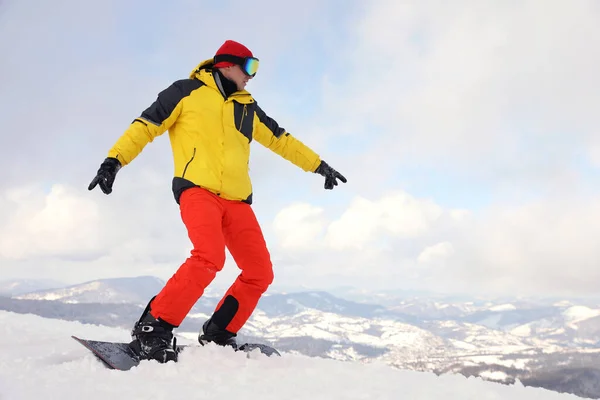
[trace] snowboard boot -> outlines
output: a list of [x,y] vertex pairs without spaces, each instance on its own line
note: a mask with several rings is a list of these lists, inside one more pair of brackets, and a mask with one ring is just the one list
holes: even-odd
[[206,343],[211,342],[221,346],[230,346],[237,350],[238,346],[235,338],[237,335],[224,329],[217,326],[215,322],[213,322],[212,318],[203,323],[202,331],[199,335],[198,340],[200,344],[204,346]]
[[149,311],[149,304],[139,320],[135,325],[131,334],[134,339],[129,345],[142,359],[155,360],[161,363],[165,363],[169,361],[177,361],[178,355],[176,340],[173,335],[173,330],[174,326],[160,319],[154,318]]

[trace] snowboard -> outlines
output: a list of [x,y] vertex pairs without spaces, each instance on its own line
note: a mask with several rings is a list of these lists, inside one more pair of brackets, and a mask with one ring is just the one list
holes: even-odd
[[[111,342],[85,339],[74,336],[70,336],[93,353],[107,368],[116,370],[127,371],[134,367],[138,366],[140,362],[144,360],[140,358],[136,352],[130,347],[129,343],[121,342]],[[240,344],[237,348],[230,347],[235,351],[242,351],[248,353],[256,349],[260,350],[260,352],[268,356],[274,355],[281,356],[281,354],[274,348],[265,344],[253,343]],[[190,346],[182,345],[177,345],[177,351],[180,352]]]

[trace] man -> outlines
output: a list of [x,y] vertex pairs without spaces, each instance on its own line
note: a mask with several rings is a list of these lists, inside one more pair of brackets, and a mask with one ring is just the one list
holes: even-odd
[[110,194],[117,172],[132,161],[154,138],[168,130],[174,159],[174,174],[172,190],[193,247],[190,255],[157,295],[151,299],[132,331],[132,346],[144,358],[164,362],[177,360],[173,333],[224,265],[226,245],[242,272],[218,303],[213,314],[203,325],[199,338],[201,344],[208,342],[236,347],[235,337],[252,313],[261,297],[273,280],[272,264],[261,230],[251,207],[252,191],[249,169],[250,142],[254,139],[307,172],[315,172],[325,177],[325,189],[331,189],[338,184],[338,179],[345,183],[346,179],[311,150],[281,127],[261,109],[253,97],[244,88],[257,72],[259,62],[248,48],[238,42],[227,40],[218,50],[213,58],[202,62],[193,70],[188,79],[178,80],[160,93],[154,103],[135,119],[111,149],[88,188],[92,190],[98,185],[105,194]]

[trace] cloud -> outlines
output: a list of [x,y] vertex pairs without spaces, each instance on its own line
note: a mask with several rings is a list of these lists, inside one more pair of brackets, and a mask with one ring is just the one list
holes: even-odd
[[[255,212],[262,223],[276,264],[276,282],[304,283],[327,287],[349,282],[364,287],[400,287],[463,291],[593,293],[597,262],[598,186],[594,184],[600,160],[597,105],[600,101],[600,24],[600,6],[592,0],[583,0],[568,5],[530,0],[519,2],[350,2],[343,5],[311,1],[298,5],[262,0],[249,9],[225,3],[215,7],[180,1],[158,10],[165,20],[177,18],[180,23],[160,26],[144,23],[155,17],[158,8],[123,2],[84,3],[65,0],[32,6],[11,1],[0,15],[0,36],[11,39],[0,42],[0,73],[7,78],[0,89],[5,153],[2,158],[0,259],[6,273],[74,279],[152,273],[167,279],[185,258],[191,246],[170,191],[172,164],[167,135],[157,139],[129,166],[120,171],[112,196],[85,190],[106,153],[133,118],[153,101],[157,93],[228,39],[242,39],[261,56],[261,73],[250,85],[263,109],[345,175],[349,181],[332,192],[322,190],[322,177],[304,173],[256,144],[250,165],[255,191]],[[253,20],[256,29],[247,30],[247,21]],[[227,21],[227,33],[219,28]]]
[[492,208],[468,225],[468,230],[457,233],[453,241],[457,259],[444,276],[453,276],[456,280],[484,286],[496,292],[511,291],[535,292],[539,294],[566,293],[573,295],[595,294],[596,290],[595,283],[600,277],[597,266],[600,255],[598,240],[600,232],[600,207],[597,201],[568,195],[565,199],[544,199],[513,207]]
[[[294,203],[282,209],[275,217],[273,225],[280,247],[289,249],[324,248],[342,251],[349,249],[356,250],[363,250],[368,247],[378,248],[387,235],[402,239],[419,237],[427,233],[442,214],[442,208],[429,199],[418,199],[404,192],[398,192],[385,195],[381,199],[372,200],[361,197],[355,198],[338,218],[329,217],[323,208],[306,203]],[[460,210],[452,210],[456,215],[460,215]]]
[[7,220],[0,235],[0,256],[10,259],[19,259],[34,258],[42,256],[63,256],[74,257],[92,252],[99,252],[101,243],[94,227],[98,225],[100,217],[99,211],[95,203],[89,199],[79,196],[74,190],[63,185],[54,185],[47,194],[43,193],[38,189],[32,187],[9,190],[2,199],[4,216]]
[[[343,212],[332,213],[334,206],[318,206],[305,203],[292,203],[275,215],[272,226],[277,239],[270,247],[275,263],[279,284],[303,283],[310,287],[352,284],[367,288],[400,288],[490,294],[532,294],[563,293],[572,295],[593,294],[596,290],[595,283],[600,277],[596,264],[600,257],[597,239],[600,235],[600,207],[597,202],[571,195],[569,200],[545,199],[514,206],[496,206],[477,212],[444,208],[431,199],[415,197],[405,192],[393,192],[379,198],[355,198]],[[70,274],[89,277],[152,273],[167,279],[185,258],[190,246],[182,223],[177,220],[176,207],[160,216],[155,213],[163,199],[150,199],[133,207],[125,204],[139,188],[161,184],[154,174],[149,174],[147,180],[123,186],[127,179],[122,177],[120,190],[109,197],[57,184],[46,190],[36,187],[24,187],[8,190],[1,197],[2,211],[0,218],[5,228],[0,236],[0,255],[9,266],[40,264],[57,278]],[[222,284],[230,284],[236,269],[230,266]],[[152,228],[158,225],[164,227],[160,233]]]
[[510,184],[517,190],[538,191],[550,186],[572,182],[572,171],[581,165],[582,157],[595,160],[600,119],[595,106],[600,103],[600,78],[596,72],[600,66],[600,25],[596,23],[600,14],[598,3],[590,0],[567,5],[559,2],[550,4],[530,0],[519,2],[482,2],[475,5],[471,2],[408,2],[382,1],[363,5],[364,14],[356,21],[354,35],[348,40],[345,52],[339,51],[337,58],[354,66],[349,73],[330,77],[327,113],[345,119],[346,134],[360,135],[370,131],[367,160],[378,159],[382,174],[393,175],[404,166],[439,169],[442,174],[454,171],[467,176],[477,185]]
[[417,259],[418,263],[427,264],[433,263],[439,260],[442,260],[450,256],[454,253],[454,248],[451,243],[446,241],[431,246],[427,246],[419,255]]
[[[326,208],[315,214],[306,213],[307,223],[299,212],[293,226],[312,228],[303,247],[274,247],[273,252],[288,279],[293,279],[320,287],[347,284],[371,289],[398,288],[428,290],[450,293],[537,295],[594,295],[599,274],[596,263],[600,258],[598,242],[600,235],[600,207],[596,201],[572,195],[565,199],[543,199],[517,205],[495,206],[475,212],[445,208],[428,199],[422,199],[400,192],[369,200],[359,198],[349,203],[348,209],[337,218],[328,218],[330,209]],[[280,230],[281,241],[285,242],[289,236]],[[311,210],[310,205],[303,205],[302,209]],[[285,213],[295,210],[293,205]]]
[[285,270],[284,278],[294,281],[320,285],[358,284],[362,287],[377,286],[377,281],[384,279],[384,284],[400,284],[385,278],[416,261],[416,257],[426,243],[450,221],[460,222],[466,213],[462,210],[445,210],[431,199],[417,198],[403,191],[394,191],[377,198],[355,197],[341,212],[337,211],[339,204],[322,207],[306,204],[292,204],[281,211],[274,220],[278,240],[272,251],[279,269]]
[[[189,248],[189,241],[171,193],[172,156],[167,135],[157,138],[131,165],[119,172],[113,193],[109,198],[98,192],[88,193],[85,189],[110,148],[134,118],[155,100],[157,93],[175,80],[185,77],[200,60],[210,57],[225,39],[242,40],[262,58],[260,78],[252,81],[252,87],[265,110],[288,128],[287,117],[301,118],[296,111],[304,101],[292,87],[301,88],[304,96],[313,90],[290,78],[292,69],[284,56],[319,47],[305,42],[307,37],[318,38],[324,30],[332,29],[329,16],[335,6],[311,0],[298,7],[274,1],[258,1],[249,9],[230,4],[209,5],[183,1],[149,7],[147,3],[109,1],[98,3],[83,3],[71,0],[60,0],[50,5],[40,1],[34,6],[18,2],[3,3],[0,24],[0,36],[7,39],[0,42],[0,74],[6,78],[0,86],[0,106],[3,124],[2,135],[5,152],[1,160],[0,194],[30,189],[29,197],[19,202],[6,201],[3,259],[10,268],[7,273],[32,275],[51,272],[70,279],[152,272],[167,277],[184,259]],[[280,193],[287,194],[297,181],[285,183],[271,163],[281,166],[285,162],[264,151],[253,157],[252,172],[257,191],[256,200],[263,203],[268,216],[279,208],[270,205],[270,186],[261,187],[261,179],[284,186]],[[159,12],[164,20],[177,19],[178,24],[148,24]],[[76,227],[71,219],[86,221],[89,225]],[[254,29],[247,30],[248,21],[253,21]],[[302,58],[308,63],[314,55]],[[53,227],[52,218],[60,219]]]
[[279,239],[279,244],[282,249],[301,249],[313,246],[319,241],[318,237],[322,232],[324,227],[323,210],[322,208],[303,203],[301,204],[293,204],[286,207],[278,212],[273,223],[273,228],[275,233]]
[[[5,190],[0,196],[0,220],[4,227],[0,235],[0,257],[4,263],[3,273],[7,276],[49,276],[67,281],[104,277],[152,273],[163,278],[169,277],[188,255],[191,245],[179,216],[175,202],[171,200],[170,207],[164,207],[170,194],[163,188],[164,182],[156,177],[160,175],[140,173],[134,182],[125,174],[117,178],[114,192],[108,197],[98,190],[94,192],[64,184],[56,184],[46,189],[40,185],[19,186]],[[136,194],[147,190],[162,194],[137,198]]]
[[[272,226],[265,224],[265,230],[273,229],[277,239],[270,247],[276,267],[277,284],[304,284],[309,287],[349,284],[371,289],[398,288],[432,290],[454,293],[505,294],[595,294],[595,283],[600,277],[596,264],[600,256],[597,238],[600,234],[600,207],[597,202],[571,195],[569,200],[545,199],[514,206],[496,206],[477,212],[445,208],[431,199],[415,197],[405,192],[392,192],[378,198],[355,198],[343,212],[332,212],[337,206],[318,206],[305,203],[293,203],[276,214]],[[5,228],[0,236],[0,255],[8,265],[44,268],[46,276],[61,277],[71,274],[89,279],[105,276],[142,274],[149,273],[168,278],[185,258],[190,247],[183,225],[177,218],[176,207],[159,215],[155,213],[163,199],[150,199],[135,206],[125,204],[140,188],[161,184],[153,173],[146,180],[124,186],[127,178],[122,177],[120,190],[109,197],[57,184],[46,190],[36,187],[24,187],[8,190],[1,197],[2,211],[0,218]],[[225,287],[234,277],[236,268],[230,266],[220,279]],[[164,228],[159,232],[152,228],[158,225]]]
[[331,247],[340,250],[350,248],[362,249],[367,246],[378,246],[379,239],[381,234],[394,236],[400,238],[410,238],[419,236],[427,232],[433,222],[439,218],[442,212],[441,208],[430,200],[419,200],[405,193],[401,192],[386,196],[374,201],[359,197],[355,199],[341,217],[328,227],[327,240]]

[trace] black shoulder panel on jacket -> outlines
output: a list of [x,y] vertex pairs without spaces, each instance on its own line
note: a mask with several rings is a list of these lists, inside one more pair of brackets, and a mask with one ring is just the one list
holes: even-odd
[[255,110],[256,114],[261,122],[269,128],[275,137],[279,138],[285,131],[285,129],[279,126],[277,122],[271,118],[259,107],[257,103],[255,103]]
[[190,95],[192,91],[204,85],[202,81],[191,79],[184,79],[176,81],[167,88],[159,93],[156,101],[141,114],[141,118],[149,122],[159,126],[169,117],[179,102],[184,98]]

